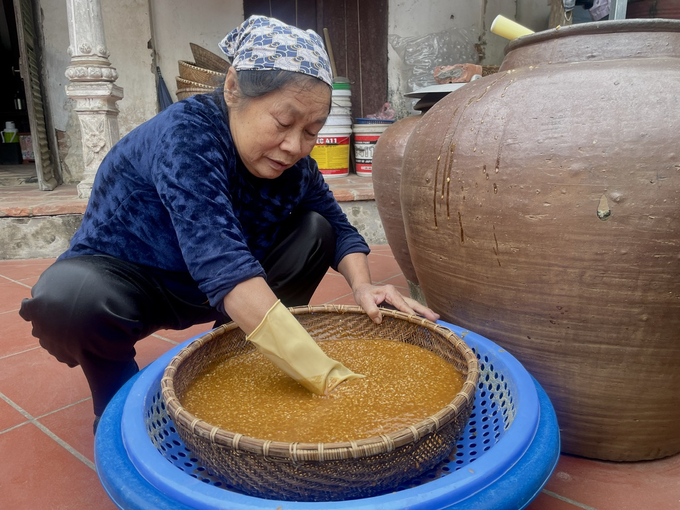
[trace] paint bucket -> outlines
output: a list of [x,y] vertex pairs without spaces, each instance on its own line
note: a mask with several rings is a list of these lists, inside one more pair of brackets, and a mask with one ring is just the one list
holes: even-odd
[[341,116],[348,116],[351,120],[351,92],[349,83],[339,82],[333,82],[332,99],[330,115]]
[[354,124],[352,130],[354,134],[354,143],[356,170],[357,176],[372,177],[372,163],[374,148],[380,136],[386,128],[390,126],[392,122],[388,123]]
[[349,173],[350,142],[352,131],[351,104],[351,92],[349,83],[342,81],[333,83],[331,109],[325,125],[319,132],[315,146],[311,153],[312,158],[316,160],[318,166],[324,178],[346,177]]
[[331,107],[325,127],[332,126],[340,126],[351,127],[352,123],[351,112],[351,92],[349,83],[341,82],[334,82],[333,86],[331,102]]
[[350,125],[346,126],[342,125],[330,125],[326,124],[319,132],[315,146],[311,152],[311,156],[317,163],[318,167],[324,178],[347,177],[349,172],[350,138],[352,133],[351,122],[350,118]]

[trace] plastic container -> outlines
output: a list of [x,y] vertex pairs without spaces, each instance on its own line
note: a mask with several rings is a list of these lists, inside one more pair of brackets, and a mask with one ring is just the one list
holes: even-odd
[[340,82],[333,84],[331,103],[331,107],[325,127],[336,126],[340,126],[351,127],[352,123],[351,112],[351,92],[349,83]]
[[8,121],[5,124],[5,129],[0,132],[2,135],[2,142],[0,145],[0,164],[5,165],[14,165],[22,163],[22,156],[19,141],[19,134],[14,122]]
[[332,92],[331,109],[324,127],[320,130],[316,145],[310,155],[315,159],[324,178],[346,177],[349,173],[350,146],[352,130],[351,107],[351,92],[349,83],[341,82],[334,82]]
[[351,118],[351,92],[349,83],[334,83],[333,87],[331,108],[330,115],[343,115]]
[[160,392],[160,384],[164,369],[173,356],[194,339],[190,339],[166,353],[126,384],[113,399],[102,416],[95,439],[95,466],[106,492],[119,508],[134,510],[169,510],[206,509],[251,510],[282,507],[288,510],[372,510],[423,510],[438,508],[491,510],[501,508],[523,509],[536,497],[553,471],[559,457],[560,443],[558,424],[550,401],[540,386],[511,354],[480,335],[440,321],[440,325],[447,327],[464,339],[477,355],[483,377],[479,383],[473,413],[459,442],[456,453],[440,467],[394,492],[370,498],[331,502],[288,502],[260,499],[233,491],[219,482],[182,443],[166,411]]
[[347,177],[349,173],[350,140],[352,132],[351,120],[349,125],[335,125],[327,123],[320,131],[314,148],[312,149],[311,156],[317,163],[319,169],[325,178]]
[[2,132],[3,143],[19,143],[19,137],[18,130],[15,126],[14,122],[9,121],[5,123],[5,128]]
[[351,117],[347,114],[335,114],[331,111],[324,126],[324,129],[335,127],[339,127],[339,126],[351,129],[352,125],[352,121]]
[[333,98],[332,103],[331,110],[329,114],[331,116],[345,116],[351,120],[351,100],[348,98]]
[[368,177],[372,177],[372,163],[374,148],[380,136],[391,123],[382,122],[373,124],[354,124],[352,129],[354,134],[354,143],[356,172],[358,176]]

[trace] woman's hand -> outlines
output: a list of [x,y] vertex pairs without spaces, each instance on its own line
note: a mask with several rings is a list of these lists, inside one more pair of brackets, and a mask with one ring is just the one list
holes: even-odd
[[420,315],[430,320],[435,321],[439,319],[439,315],[427,307],[410,298],[405,297],[392,285],[377,286],[372,284],[366,255],[359,253],[353,253],[344,257],[338,265],[338,269],[345,278],[352,289],[355,302],[362,307],[372,320],[378,324],[383,320],[378,305],[386,302],[404,313],[415,315]]
[[372,320],[379,324],[383,320],[378,305],[386,303],[405,313],[413,315],[420,315],[432,321],[436,321],[441,317],[429,308],[410,298],[404,296],[392,285],[386,285],[378,286],[370,284],[363,284],[356,287],[353,292],[354,298],[357,304],[362,307]]

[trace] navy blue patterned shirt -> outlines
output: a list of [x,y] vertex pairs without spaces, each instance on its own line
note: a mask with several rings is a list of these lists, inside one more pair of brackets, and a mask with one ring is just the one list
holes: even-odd
[[60,258],[89,254],[104,254],[135,263],[171,271],[189,272],[212,306],[222,309],[222,300],[237,284],[257,276],[266,277],[260,263],[273,245],[281,224],[295,210],[313,210],[324,216],[333,226],[337,240],[334,267],[349,253],[369,253],[367,244],[343,213],[313,159],[306,157],[274,180],[254,177],[245,167],[236,152],[229,127],[226,106],[221,89],[214,93],[194,96],[173,105],[133,130],[111,149],[99,167],[82,224],[71,241],[70,247]]

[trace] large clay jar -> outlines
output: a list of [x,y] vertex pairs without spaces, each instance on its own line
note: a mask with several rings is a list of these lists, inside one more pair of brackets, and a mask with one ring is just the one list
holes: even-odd
[[408,141],[402,174],[401,198],[410,255],[428,304],[446,320],[487,336],[517,356],[548,392],[557,411],[564,452],[595,458],[630,461],[663,457],[680,452],[680,22],[663,20],[628,20],[576,25],[526,36],[509,43],[500,72],[474,82],[442,99],[421,119]]
[[407,117],[400,120],[391,125],[383,132],[375,146],[372,164],[373,168],[372,173],[374,192],[376,204],[382,223],[387,241],[399,266],[408,282],[412,292],[414,286],[418,284],[417,276],[412,264],[406,238],[401,209],[400,196],[400,187],[403,158],[406,144],[415,127],[421,118],[421,114]]

